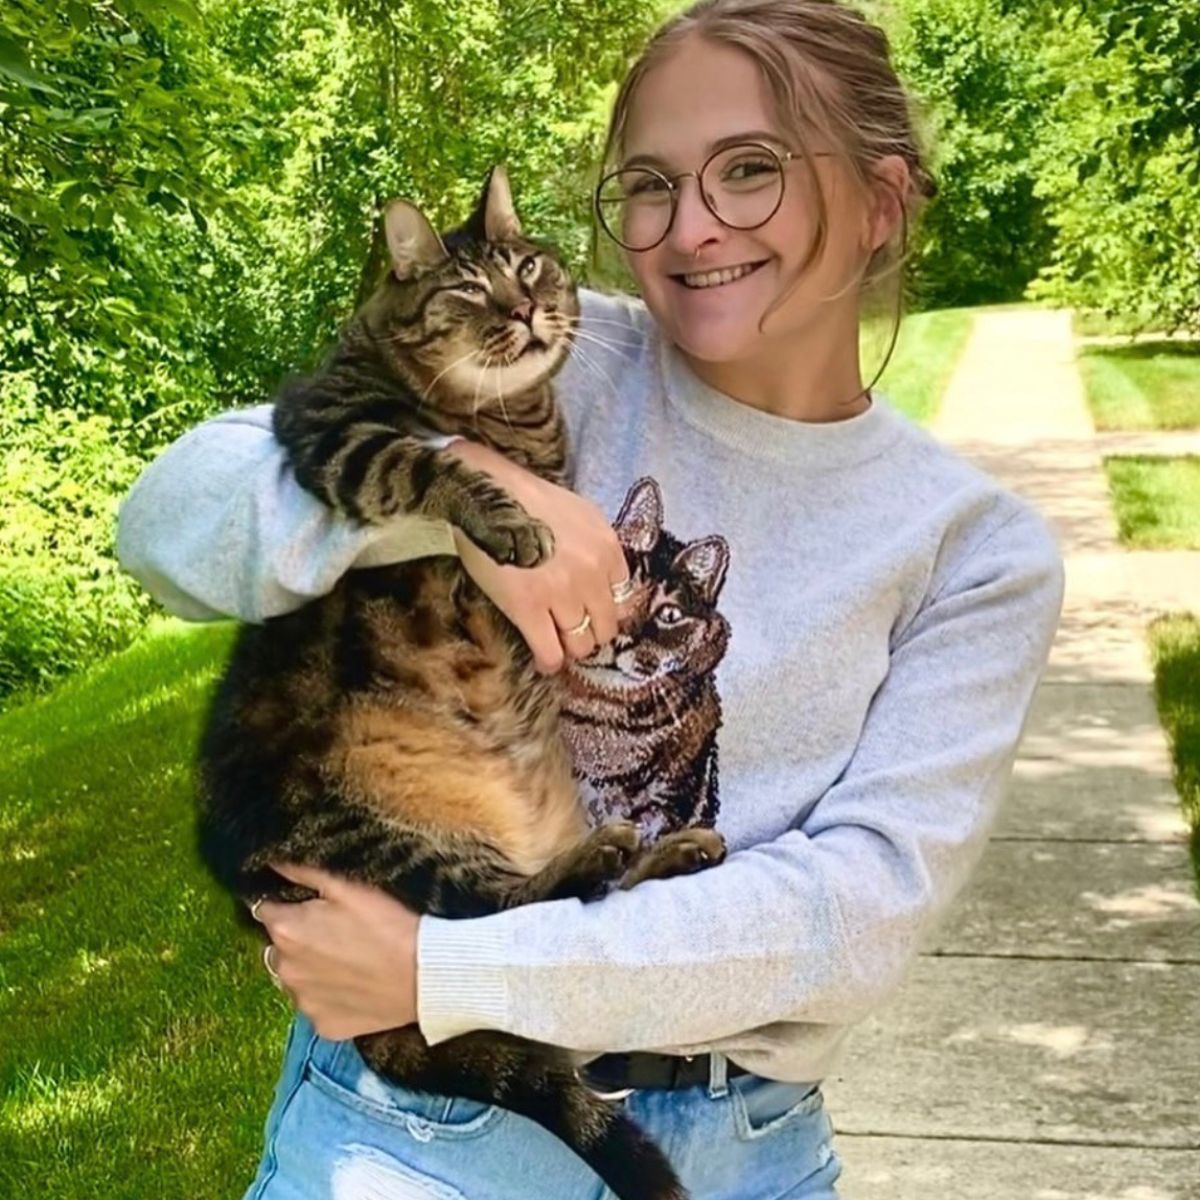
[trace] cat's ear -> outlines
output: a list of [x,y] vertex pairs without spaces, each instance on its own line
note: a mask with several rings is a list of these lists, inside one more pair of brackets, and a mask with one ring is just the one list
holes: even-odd
[[647,477],[635,483],[629,492],[614,524],[622,544],[638,552],[649,553],[658,542],[662,529],[663,509],[661,493],[655,479]]
[[490,171],[474,211],[463,228],[478,242],[499,242],[514,241],[522,237],[522,229],[514,208],[511,191],[505,168],[498,163]]
[[422,213],[412,204],[403,200],[393,200],[387,206],[384,217],[385,236],[394,274],[401,281],[407,280],[423,270],[437,265],[449,256],[439,236]]
[[672,573],[681,572],[692,582],[708,605],[714,605],[718,597],[726,577],[730,556],[727,542],[721,536],[712,536],[689,544],[678,554],[672,568]]

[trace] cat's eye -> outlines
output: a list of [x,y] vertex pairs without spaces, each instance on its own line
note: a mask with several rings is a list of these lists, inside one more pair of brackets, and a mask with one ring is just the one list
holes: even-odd
[[684,619],[685,614],[677,605],[671,604],[667,604],[659,608],[655,614],[655,620],[662,625],[672,625],[678,623]]
[[471,295],[488,295],[488,289],[484,286],[476,282],[468,281],[462,281],[454,285],[454,290],[462,292]]
[[536,261],[532,256],[527,256],[519,265],[517,273],[519,278],[524,278],[531,275],[536,266]]

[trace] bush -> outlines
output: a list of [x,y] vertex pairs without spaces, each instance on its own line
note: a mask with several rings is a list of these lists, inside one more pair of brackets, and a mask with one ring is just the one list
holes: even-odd
[[110,417],[40,408],[32,380],[11,377],[0,390],[0,442],[6,447],[0,478],[0,620],[0,704],[13,693],[43,685],[129,643],[153,606],[132,581],[121,575],[112,554],[112,537],[117,504],[140,467],[140,458],[123,447],[119,430]]

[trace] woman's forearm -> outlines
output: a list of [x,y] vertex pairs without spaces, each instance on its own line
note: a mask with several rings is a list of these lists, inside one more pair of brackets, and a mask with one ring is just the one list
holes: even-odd
[[455,552],[451,528],[447,523],[402,515],[381,528],[363,525],[344,519],[298,485],[272,432],[269,405],[215,417],[177,441],[145,469],[120,510],[116,548],[121,565],[170,611],[191,621],[233,617],[256,622],[296,609],[314,597],[328,593],[348,569]]

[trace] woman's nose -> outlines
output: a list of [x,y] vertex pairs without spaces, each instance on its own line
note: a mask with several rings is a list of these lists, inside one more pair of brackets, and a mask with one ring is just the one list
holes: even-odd
[[684,257],[692,257],[698,248],[720,234],[724,227],[704,202],[699,182],[695,177],[689,176],[679,180],[674,217],[668,237],[670,247]]

